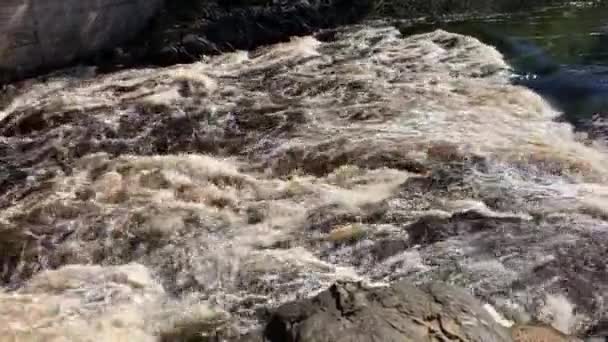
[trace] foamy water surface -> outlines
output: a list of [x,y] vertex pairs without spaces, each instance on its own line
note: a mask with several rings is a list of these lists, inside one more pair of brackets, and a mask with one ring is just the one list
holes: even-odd
[[608,273],[605,262],[608,245],[608,153],[602,143],[577,136],[569,125],[553,120],[561,114],[530,90],[509,84],[510,69],[499,52],[475,39],[442,31],[403,38],[393,27],[370,25],[345,28],[322,40],[309,36],[254,51],[225,54],[193,64],[99,75],[90,70],[31,81],[0,114],[0,152],[3,158],[0,223],[0,280],[6,289],[0,295],[3,334],[29,338],[73,336],[67,340],[82,340],[90,328],[103,340],[156,340],[180,324],[166,317],[189,321],[217,319],[242,331],[256,326],[260,309],[317,293],[338,279],[353,279],[381,285],[404,276],[418,283],[436,278],[464,286],[514,322],[538,317],[567,333],[581,333],[607,317],[603,305],[608,298]]

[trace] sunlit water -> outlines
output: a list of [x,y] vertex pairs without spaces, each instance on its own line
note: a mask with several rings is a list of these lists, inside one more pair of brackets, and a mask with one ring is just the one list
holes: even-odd
[[[563,118],[584,130],[593,129],[593,124],[600,125],[608,116],[608,18],[608,6],[591,6],[587,3],[582,2],[577,6],[547,8],[531,12],[487,18],[472,19],[440,25],[442,29],[476,36],[486,43],[497,47],[520,76],[514,80],[528,86],[544,96],[565,113]],[[605,123],[603,127],[596,128],[597,134],[607,136],[608,132]],[[426,30],[420,26],[413,29],[417,31]],[[427,30],[438,25],[427,25]]]
[[602,142],[577,134],[570,124],[557,120],[563,113],[532,90],[511,83],[516,71],[498,50],[473,38],[441,30],[405,37],[395,28],[382,23],[343,28],[332,34],[294,38],[291,42],[208,58],[194,64],[96,75],[93,69],[79,69],[43,80],[31,80],[0,113],[1,190],[0,195],[0,280],[5,288],[0,294],[1,332],[46,339],[59,335],[78,340],[93,330],[103,342],[127,336],[130,340],[151,341],[180,322],[220,317],[241,330],[256,326],[261,309],[316,293],[340,278],[384,285],[402,277],[415,282],[442,280],[463,286],[513,321],[542,320],[565,332],[582,335],[602,329],[608,292],[608,153]]

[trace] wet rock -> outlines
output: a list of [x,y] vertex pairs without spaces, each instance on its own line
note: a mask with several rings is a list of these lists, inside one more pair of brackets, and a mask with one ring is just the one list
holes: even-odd
[[353,24],[371,16],[382,17],[387,16],[405,18],[431,17],[436,18],[452,14],[516,11],[528,8],[564,2],[563,0],[548,0],[531,2],[511,1],[507,0],[456,2],[448,0],[385,1],[365,0],[350,1],[340,0],[323,1],[319,0],[293,1],[207,1],[203,2],[183,0],[169,3],[161,14],[157,16],[155,22],[134,41],[117,49],[112,62],[107,57],[101,65],[110,69],[113,65],[152,64],[167,65],[195,61],[201,56],[236,50],[250,50],[260,46],[286,41],[291,37],[310,34],[321,29],[329,29],[349,24]]
[[347,1],[341,0],[325,1],[316,1],[265,2],[230,3],[211,1],[206,2],[188,1],[179,1],[168,5],[166,9],[151,26],[135,43],[124,48],[128,56],[122,63],[137,63],[137,58],[156,64],[166,65],[197,60],[200,56],[238,49],[252,49],[259,46],[288,40],[292,36],[305,35],[321,28],[337,26],[356,22],[362,19],[371,9],[371,0]]
[[480,213],[473,211],[467,211],[467,212],[455,214],[448,218],[444,218],[432,216],[423,217],[416,222],[407,227],[410,238],[410,243],[414,245],[421,244],[425,245],[435,243],[446,239],[452,236],[480,232],[486,230],[494,230],[500,228],[507,229],[512,226],[521,224],[521,219],[514,217],[488,217]]
[[264,330],[265,338],[271,342],[280,341],[422,341],[428,340],[439,341],[512,341],[507,329],[497,324],[480,303],[465,292],[442,283],[431,283],[418,288],[404,282],[397,282],[390,287],[384,288],[367,288],[357,283],[337,283],[314,298],[283,305],[274,312]]
[[407,242],[403,240],[393,239],[384,239],[375,243],[373,247],[371,248],[371,252],[375,258],[379,260],[383,260],[402,252],[408,249],[410,246]]
[[[606,270],[601,256],[605,254],[606,234],[600,231],[587,233],[568,231],[570,223],[561,221],[551,222],[498,217],[468,217],[459,214],[446,218],[424,218],[408,227],[412,245],[418,242],[422,263],[433,270],[409,275],[407,265],[396,271],[386,265],[383,275],[394,276],[401,274],[413,281],[422,281],[430,279],[439,279],[470,288],[476,296],[491,303],[504,312],[518,307],[543,322],[565,333],[584,335],[588,329],[605,319],[605,313],[599,308],[606,300]],[[516,322],[527,322],[511,315]],[[413,232],[412,227],[419,229]]]
[[266,217],[268,214],[268,206],[266,205],[253,205],[246,208],[247,223],[251,224],[257,224],[263,222]]

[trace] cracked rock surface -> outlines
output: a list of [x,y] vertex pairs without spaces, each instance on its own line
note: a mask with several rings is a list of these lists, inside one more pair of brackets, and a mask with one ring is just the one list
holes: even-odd
[[285,304],[272,313],[265,328],[240,339],[240,342],[301,342],[412,341],[449,341],[468,342],[479,341],[487,342],[502,341],[525,342],[581,342],[577,338],[568,336],[549,326],[541,323],[517,324],[507,327],[507,322],[492,314],[482,303],[462,289],[442,282],[430,282],[417,287],[406,281],[398,281],[387,287],[369,287],[355,282],[338,282],[315,297]]
[[266,339],[273,342],[284,341],[316,342],[329,341],[337,342],[368,341],[507,341],[512,341],[509,330],[499,325],[482,306],[479,302],[462,290],[437,282],[415,287],[402,280],[389,287],[366,288],[357,283],[337,283],[314,298],[282,306],[272,315],[264,332]]

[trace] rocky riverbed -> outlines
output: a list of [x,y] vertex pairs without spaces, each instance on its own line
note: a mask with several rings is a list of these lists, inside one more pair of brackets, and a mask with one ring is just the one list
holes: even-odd
[[528,332],[541,330],[546,341],[603,333],[606,328],[608,217],[608,150],[602,142],[573,132],[571,125],[553,120],[560,114],[537,94],[509,83],[510,68],[498,51],[472,38],[440,30],[406,37],[388,23],[379,22],[330,30],[247,51],[218,54],[190,64],[98,74],[95,68],[78,68],[27,81],[6,100],[0,113],[0,264],[2,336],[33,341],[89,340],[170,341],[205,339],[259,338],[259,330],[272,341],[314,341],[393,340],[426,336],[453,341],[526,341]]

